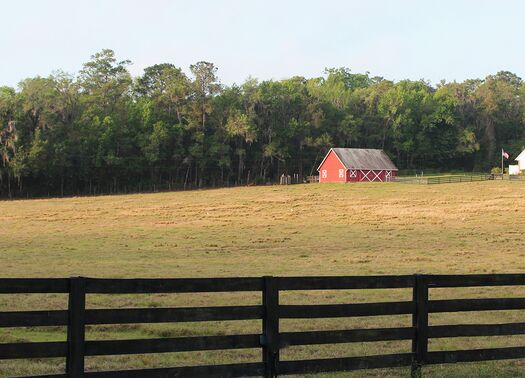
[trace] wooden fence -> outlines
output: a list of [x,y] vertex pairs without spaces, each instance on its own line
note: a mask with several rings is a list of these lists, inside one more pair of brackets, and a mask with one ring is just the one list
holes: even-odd
[[[271,377],[282,375],[410,366],[413,376],[419,376],[423,365],[475,361],[525,358],[525,346],[472,350],[428,351],[429,338],[517,335],[525,333],[525,323],[450,325],[429,326],[429,313],[505,310],[525,310],[525,298],[459,299],[429,300],[429,290],[434,288],[488,286],[525,285],[525,274],[505,274],[501,275],[415,275],[393,276],[227,278],[205,279],[96,279],[88,278],[52,279],[0,279],[0,294],[35,293],[69,293],[69,310],[0,312],[0,327],[67,326],[68,333],[67,342],[0,343],[0,360],[31,358],[62,357],[66,359],[66,374],[48,375],[44,377],[227,377],[258,376]],[[243,320],[260,319],[262,323],[262,334],[123,340],[85,341],[85,325]],[[112,371],[84,372],[84,356],[92,356],[235,349],[242,348],[262,348],[262,361],[246,363]],[[86,309],[86,294],[204,293],[202,292],[262,292],[262,305],[182,308]],[[279,292],[291,290],[390,289],[393,288],[412,288],[413,297],[411,301],[349,304],[287,305],[279,304]],[[280,360],[279,351],[287,346],[382,341],[389,340],[412,340],[412,349],[404,353],[357,357],[306,360]],[[412,314],[412,325],[407,327],[298,332],[279,332],[279,319],[299,318],[303,319],[377,316]]]
[[420,184],[429,184],[427,185],[437,184],[458,183],[483,181],[494,180],[494,174],[474,174],[472,175],[460,175],[438,176],[416,177],[396,177],[394,181],[399,183]]

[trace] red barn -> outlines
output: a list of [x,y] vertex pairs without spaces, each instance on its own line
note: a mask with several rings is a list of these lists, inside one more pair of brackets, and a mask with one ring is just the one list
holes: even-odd
[[319,173],[319,182],[381,182],[390,181],[397,176],[397,168],[383,150],[377,149],[336,148],[331,148],[321,163],[318,169]]

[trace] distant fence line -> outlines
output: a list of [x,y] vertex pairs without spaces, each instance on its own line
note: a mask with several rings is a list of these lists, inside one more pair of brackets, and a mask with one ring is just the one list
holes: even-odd
[[495,176],[492,174],[477,174],[473,175],[453,175],[447,176],[409,177],[396,177],[395,182],[403,183],[416,184],[424,184],[428,185],[437,184],[456,183],[471,182],[494,180]]
[[470,175],[458,175],[436,176],[427,176],[405,177],[396,177],[394,182],[413,184],[424,184],[426,185],[437,184],[456,183],[473,182],[495,180],[524,181],[525,181],[525,175],[513,175],[491,174],[472,174]]
[[[366,369],[411,366],[412,377],[421,376],[421,366],[433,364],[525,358],[525,346],[466,350],[428,351],[429,339],[436,338],[514,335],[525,334],[525,323],[449,325],[429,326],[429,313],[507,310],[525,310],[525,298],[457,299],[429,300],[429,290],[439,288],[525,285],[525,274],[485,274],[481,275],[413,275],[391,276],[303,277],[280,277],[189,279],[97,279],[80,277],[67,279],[0,279],[0,294],[39,293],[69,293],[69,310],[0,312],[0,327],[67,326],[67,342],[0,343],[0,360],[14,359],[64,357],[66,361],[66,372],[45,377],[231,377],[254,376],[274,377],[281,375],[348,371]],[[261,334],[253,334],[125,340],[107,340],[85,341],[85,325],[216,321],[261,319],[263,325]],[[237,349],[262,348],[263,360],[247,363],[110,371],[84,372],[84,356],[116,355]],[[261,292],[262,305],[209,307],[101,309],[86,309],[86,294],[203,293],[208,292]],[[283,305],[279,303],[279,292],[292,290],[393,289],[404,288],[412,289],[412,300],[395,302],[334,304]],[[383,341],[412,340],[411,350],[404,353],[367,356],[305,360],[280,360],[280,350],[289,346]],[[279,332],[280,319],[300,319],[378,316],[412,314],[412,325],[407,327],[296,332]]]

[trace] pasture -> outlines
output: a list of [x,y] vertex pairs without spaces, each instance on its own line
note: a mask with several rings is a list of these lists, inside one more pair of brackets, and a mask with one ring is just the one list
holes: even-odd
[[[489,181],[434,186],[372,183],[368,184],[320,184],[222,189],[187,192],[0,202],[0,277],[64,277],[80,275],[94,277],[214,277],[280,275],[349,275],[438,273],[449,274],[525,272],[525,239],[523,233],[525,214],[525,186],[521,182]],[[112,339],[247,333],[260,331],[259,321],[149,325],[93,326],[88,329],[87,339]],[[240,350],[117,357],[91,357],[86,360],[87,369],[94,370],[121,367],[130,368],[260,360],[259,350]],[[172,295],[88,295],[88,307],[145,307],[244,304],[260,303],[260,297],[248,294]],[[327,291],[292,293],[281,298],[283,303],[354,303],[410,299],[411,293],[404,289],[337,292]],[[410,342],[378,342],[329,346],[291,347],[281,354],[287,359],[335,357],[410,350]],[[508,377],[525,376],[525,361],[496,362],[427,367],[424,371],[426,377]],[[409,325],[410,316],[283,321],[281,330],[337,329]],[[0,311],[66,308],[66,295],[0,296]],[[463,323],[497,323],[523,320],[523,311],[440,314],[430,318],[432,324]],[[0,376],[39,374],[63,371],[63,360],[0,361]],[[432,348],[445,349],[525,345],[525,337],[443,339],[433,343]],[[0,329],[0,342],[65,340],[64,328],[44,328]],[[435,295],[449,298],[480,297],[525,297],[525,288],[474,288],[443,290]],[[408,369],[393,369],[380,372],[387,377],[407,376]],[[376,376],[380,371],[367,371],[343,376]]]

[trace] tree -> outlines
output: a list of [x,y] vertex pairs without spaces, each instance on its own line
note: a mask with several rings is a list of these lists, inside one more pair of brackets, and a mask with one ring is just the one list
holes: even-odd
[[235,152],[238,157],[237,183],[241,184],[241,179],[245,164],[244,160],[246,156],[246,145],[248,145],[255,141],[256,137],[255,127],[249,116],[238,111],[236,111],[229,117],[226,125],[226,129],[228,136],[236,140],[236,145]]
[[83,68],[80,72],[79,77],[81,88],[83,92],[83,99],[87,105],[91,107],[96,113],[104,115],[111,114],[129,93],[129,89],[132,81],[129,73],[125,67],[132,63],[129,60],[117,61],[113,50],[105,49],[91,56],[91,60],[84,64]]
[[216,77],[217,69],[212,63],[202,61],[190,66],[190,69],[194,77],[193,85],[194,97],[200,109],[202,131],[204,130],[206,125],[206,114],[210,112],[209,99],[213,96],[219,93],[221,89],[217,76]]
[[211,98],[220,93],[221,87],[216,76],[217,68],[211,63],[202,61],[189,66],[194,78],[192,85],[193,92],[192,97],[193,118],[190,122],[190,125],[193,129],[193,144],[190,148],[190,153],[193,159],[197,161],[195,175],[195,184],[202,187],[204,174],[207,164],[207,157],[205,151],[207,148],[208,136],[212,135],[206,124],[207,114],[211,112]]
[[152,100],[156,109],[167,114],[168,119],[172,116],[172,112],[175,112],[179,124],[183,124],[182,113],[182,108],[186,103],[191,90],[189,80],[182,70],[171,64],[161,64],[145,68],[144,75],[137,80],[136,91],[140,96],[144,96]]
[[16,153],[16,143],[18,138],[15,121],[16,101],[16,94],[14,88],[4,87],[0,87],[0,157],[2,164],[0,167],[0,184],[3,182],[4,174],[7,178],[8,196],[12,198],[11,183],[11,173],[12,175],[10,164]]
[[523,123],[523,117],[524,99],[521,95],[520,91],[523,84],[521,79],[515,75],[509,72],[502,71],[494,75],[489,75],[479,87],[475,93],[481,105],[480,110],[479,125],[481,126],[482,138],[486,160],[484,164],[484,169],[493,166],[497,161],[496,155],[499,147],[505,145],[507,140],[520,139],[523,135],[523,127],[515,127]]
[[21,100],[22,110],[27,116],[30,122],[27,132],[31,135],[38,129],[44,130],[49,129],[55,124],[54,115],[54,111],[57,101],[55,94],[54,83],[51,78],[45,78],[37,77],[24,80],[20,84],[21,91],[20,96]]

